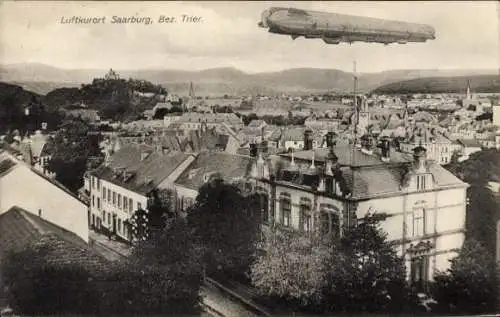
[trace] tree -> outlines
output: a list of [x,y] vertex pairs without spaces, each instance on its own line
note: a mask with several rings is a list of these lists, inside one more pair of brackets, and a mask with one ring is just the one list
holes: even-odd
[[434,297],[441,305],[449,305],[461,312],[478,313],[490,312],[494,310],[497,296],[497,283],[496,264],[493,258],[483,246],[477,240],[471,239],[465,242],[458,256],[450,261],[452,266],[445,272],[440,272],[435,276]]
[[204,251],[204,261],[208,274],[224,273],[237,276],[247,271],[255,253],[256,243],[260,234],[260,216],[254,209],[254,204],[249,198],[244,196],[237,186],[227,183],[215,176],[201,187],[195,203],[188,211],[188,223],[193,228],[197,240]]
[[380,229],[378,225],[381,218],[374,215],[369,215],[356,225],[346,230],[339,244],[339,254],[333,257],[333,262],[329,264],[330,269],[327,278],[329,284],[324,293],[324,305],[328,310],[339,311],[345,310],[350,311],[366,311],[371,312],[389,310],[401,310],[407,301],[406,295],[407,291],[405,277],[405,266],[402,258],[398,257],[396,252],[388,241],[385,233]]
[[[171,306],[177,306],[176,311],[191,312],[197,308],[200,288],[203,282],[203,267],[201,263],[201,253],[198,246],[195,242],[192,228],[188,226],[187,221],[181,217],[172,217],[166,222],[165,227],[150,238],[144,241],[140,241],[131,256],[130,261],[131,269],[140,273],[145,267],[150,274],[143,275],[141,284],[131,285],[146,297],[153,294],[156,299],[155,310],[160,313],[163,305],[163,312],[167,309],[172,312],[166,304],[171,302]],[[136,294],[136,301],[140,301],[140,295]],[[133,292],[129,292],[130,296],[134,296]]]
[[72,191],[76,192],[83,184],[83,176],[87,168],[87,161],[89,157],[102,157],[99,147],[98,139],[90,138],[89,133],[91,129],[87,122],[79,119],[64,121],[56,135],[49,140],[52,150],[51,154],[52,156],[49,162],[48,169],[56,174],[56,179]]
[[462,162],[454,161],[445,167],[456,176],[470,185],[467,191],[467,196],[468,200],[466,214],[466,227],[467,237],[479,241],[488,251],[493,256],[495,253],[496,247],[495,243],[496,239],[496,224],[499,218],[498,207],[498,200],[488,187],[488,182],[492,180],[500,178],[500,151],[493,149],[488,149],[471,154],[468,160]]
[[166,226],[169,220],[177,216],[171,211],[172,199],[172,191],[161,189],[154,189],[149,195],[149,202],[146,210],[142,209],[139,209],[134,212],[131,218],[130,223],[133,241],[143,241],[152,238],[154,234],[161,233]]
[[333,256],[337,256],[333,251],[332,247],[323,243],[318,239],[302,233],[273,229],[263,242],[262,249],[256,260],[251,267],[251,279],[252,283],[262,295],[282,298],[301,307],[315,305],[321,302],[323,289],[327,286],[327,272]]

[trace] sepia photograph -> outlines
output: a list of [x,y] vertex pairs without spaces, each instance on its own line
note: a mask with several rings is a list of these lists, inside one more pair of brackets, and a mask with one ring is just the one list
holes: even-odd
[[500,317],[500,2],[492,1],[0,1],[0,316],[36,317],[288,317],[351,317],[478,316]]

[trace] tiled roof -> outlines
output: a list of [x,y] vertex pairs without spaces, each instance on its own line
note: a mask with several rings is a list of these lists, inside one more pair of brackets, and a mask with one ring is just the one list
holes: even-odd
[[179,123],[191,123],[189,122],[196,123],[200,122],[215,123],[219,123],[226,122],[230,124],[236,124],[241,123],[240,118],[233,113],[207,113],[203,114],[199,113],[190,112],[188,113],[184,113],[178,120]]
[[283,130],[281,137],[282,141],[296,141],[303,140],[304,138],[304,133],[306,129],[305,127],[298,127],[296,128],[290,128]]
[[458,139],[457,142],[464,146],[469,147],[481,147],[481,145],[478,140],[472,139]]
[[112,156],[108,165],[103,164],[91,173],[94,175],[117,185],[142,194],[145,194],[156,187],[164,180],[183,162],[189,157],[189,154],[176,151],[172,151],[164,153],[154,151],[141,161],[142,149],[151,151],[151,147],[146,146],[142,144],[130,144],[122,148]]
[[63,264],[76,263],[86,266],[90,266],[94,269],[102,269],[107,262],[95,252],[80,238],[75,234],[60,227],[46,220],[18,207],[13,207],[6,212],[0,215],[0,254],[5,254],[12,251],[20,251],[29,245],[36,246],[42,246],[49,250],[46,259],[50,261]]
[[258,128],[262,125],[266,125],[265,121],[261,120],[252,120],[248,125],[249,128]]
[[[410,170],[410,163],[398,163],[396,164],[386,164],[359,166],[353,169],[349,166],[341,166],[342,177],[350,193],[352,199],[365,199],[400,193],[404,175]],[[429,172],[431,172],[438,188],[465,186],[467,185],[464,183],[447,170],[435,163],[428,163]],[[286,181],[302,187],[310,188],[315,186],[318,182],[315,177],[310,168],[306,167],[296,168],[292,175],[288,175]],[[289,164],[285,164],[284,168],[288,169]],[[276,166],[276,161],[273,166]]]
[[11,168],[15,166],[16,164],[16,162],[6,157],[0,157],[0,175],[2,175],[5,173],[6,173],[11,170]]
[[[362,166],[381,165],[386,163],[382,162],[379,155],[377,155],[379,149],[375,149],[373,155],[366,154],[357,149],[353,150],[352,145],[341,145],[335,147],[335,154],[337,155],[340,165],[349,166]],[[315,160],[319,162],[324,162],[329,152],[329,148],[321,148],[319,149],[294,152],[293,155],[295,159],[302,160],[311,161],[313,157],[313,150]],[[398,163],[411,162],[413,159],[411,155],[391,150],[390,159],[390,163]],[[290,153],[286,153],[281,156],[291,158],[292,154]]]
[[182,173],[175,183],[182,186],[192,189],[197,190],[205,183],[205,176],[214,173],[218,173],[227,181],[245,176],[249,170],[251,165],[254,160],[252,157],[222,153],[213,153],[205,152],[199,154],[195,161]]

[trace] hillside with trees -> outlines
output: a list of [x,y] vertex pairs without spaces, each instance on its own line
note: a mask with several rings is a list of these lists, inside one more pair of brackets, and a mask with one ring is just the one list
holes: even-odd
[[26,90],[19,86],[6,83],[0,82],[0,133],[4,133],[17,129],[21,133],[32,132],[41,128],[42,122],[46,122],[48,131],[56,129],[62,118],[61,114],[57,110],[47,106],[44,102],[44,96]]
[[84,105],[90,109],[98,110],[102,118],[107,119],[128,121],[140,117],[144,110],[152,108],[167,95],[167,90],[160,85],[155,85],[148,81],[129,78],[128,80],[122,79],[111,69],[107,75],[103,78],[97,78],[93,79],[92,83],[83,85],[79,88],[62,88],[56,89],[48,93],[44,99],[44,103],[57,107],[67,107],[75,104]]
[[396,82],[383,85],[373,90],[372,93],[379,94],[403,94],[426,93],[464,93],[467,85],[467,81],[470,80],[471,88],[474,91],[478,93],[495,93],[500,92],[500,75],[475,75],[477,76],[437,77],[432,77],[420,78]]

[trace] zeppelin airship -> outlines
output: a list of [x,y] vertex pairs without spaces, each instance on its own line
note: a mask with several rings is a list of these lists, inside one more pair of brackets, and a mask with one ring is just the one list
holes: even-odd
[[427,25],[380,19],[323,12],[313,11],[291,8],[272,7],[266,10],[262,13],[261,20],[258,25],[263,28],[267,28],[269,32],[277,34],[290,35],[293,40],[301,36],[310,39],[321,39],[328,44],[332,44],[362,42],[381,43],[387,45],[393,43],[405,44],[411,42],[424,42],[435,39],[435,29],[431,26]]

